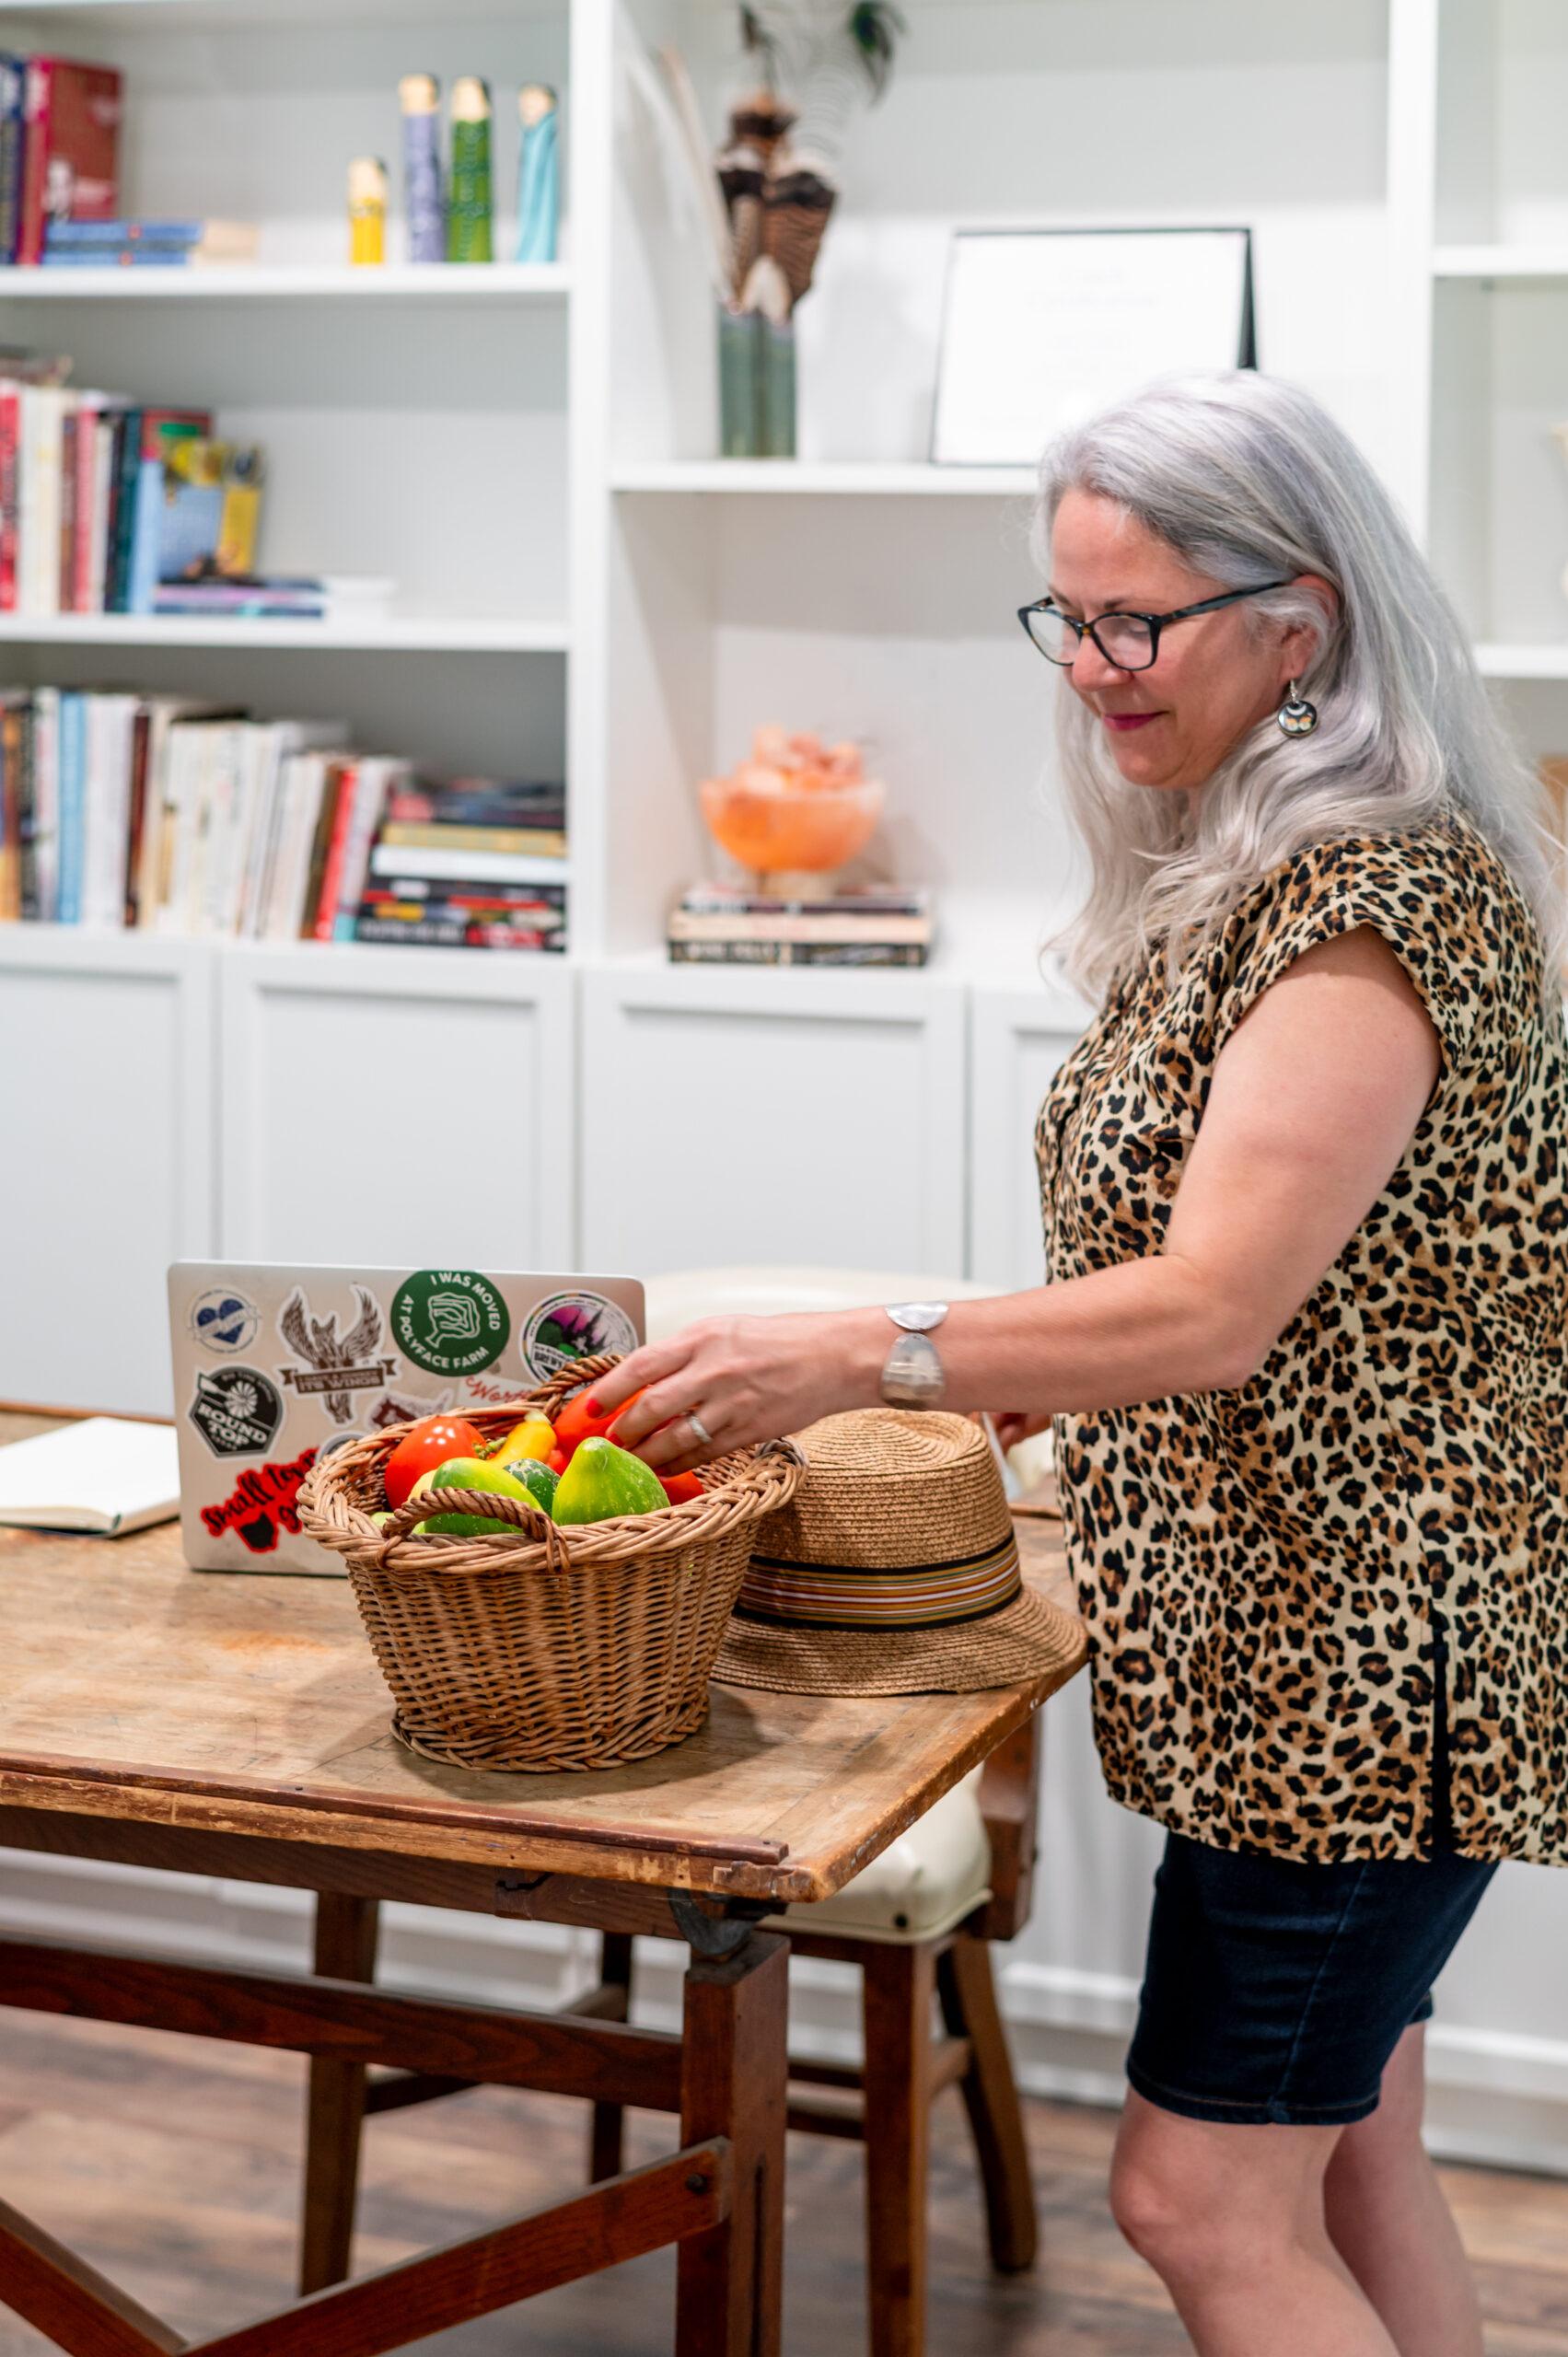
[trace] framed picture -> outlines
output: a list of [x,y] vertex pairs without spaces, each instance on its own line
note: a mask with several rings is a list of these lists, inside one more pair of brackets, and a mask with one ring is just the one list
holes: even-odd
[[936,464],[963,466],[1033,464],[1051,437],[1155,378],[1178,372],[1256,366],[1249,229],[1244,228],[956,231],[947,281],[931,455]]

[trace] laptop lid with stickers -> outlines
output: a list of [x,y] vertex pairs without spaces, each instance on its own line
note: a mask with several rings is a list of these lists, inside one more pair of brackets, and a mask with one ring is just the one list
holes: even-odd
[[645,1338],[644,1286],[637,1279],[441,1268],[401,1269],[184,1261],[170,1266],[168,1287],[184,1555],[195,1570],[343,1575],[341,1560],[299,1532],[296,1501],[303,1479],[319,1456],[353,1438],[425,1415],[491,1406],[517,1397],[566,1366],[601,1352],[629,1352]]

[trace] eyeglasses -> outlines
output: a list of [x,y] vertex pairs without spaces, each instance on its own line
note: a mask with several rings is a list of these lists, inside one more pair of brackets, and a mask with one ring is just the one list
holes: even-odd
[[1101,615],[1092,621],[1075,620],[1064,613],[1048,598],[1018,610],[1018,620],[1040,652],[1055,666],[1071,667],[1086,633],[1107,663],[1121,671],[1133,672],[1149,669],[1156,659],[1162,630],[1171,623],[1219,610],[1248,598],[1290,585],[1282,581],[1244,588],[1160,615],[1119,612]]

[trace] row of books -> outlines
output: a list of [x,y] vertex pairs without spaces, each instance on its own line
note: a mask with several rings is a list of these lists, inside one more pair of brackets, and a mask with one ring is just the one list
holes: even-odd
[[793,897],[760,892],[742,885],[706,883],[689,888],[668,919],[668,954],[672,962],[701,964],[853,967],[921,967],[927,961],[935,930],[929,893],[923,888],[882,886]]
[[448,786],[416,784],[407,760],[354,750],[342,722],[254,719],[244,712],[176,698],[45,688],[0,691],[0,920],[268,940],[368,941],[555,949],[565,946],[564,831],[552,829],[553,858],[515,854],[466,848],[472,810],[549,809],[563,821],[563,789],[513,788],[469,780]]
[[43,364],[25,373],[11,361],[0,358],[0,610],[43,618],[64,613],[184,611],[192,587],[251,578],[265,467],[259,447],[214,439],[212,416],[204,410],[142,407],[124,397],[37,378],[69,368],[69,363]]
[[110,221],[119,213],[119,134],[122,108],[122,78],[117,70],[70,58],[0,53],[0,263],[37,264],[43,259],[46,235],[53,223]]

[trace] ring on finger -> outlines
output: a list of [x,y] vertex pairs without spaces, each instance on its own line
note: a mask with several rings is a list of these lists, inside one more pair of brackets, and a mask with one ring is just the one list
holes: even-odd
[[705,1448],[711,1448],[715,1446],[713,1436],[703,1423],[694,1408],[686,1411],[685,1421],[688,1422],[701,1446]]

